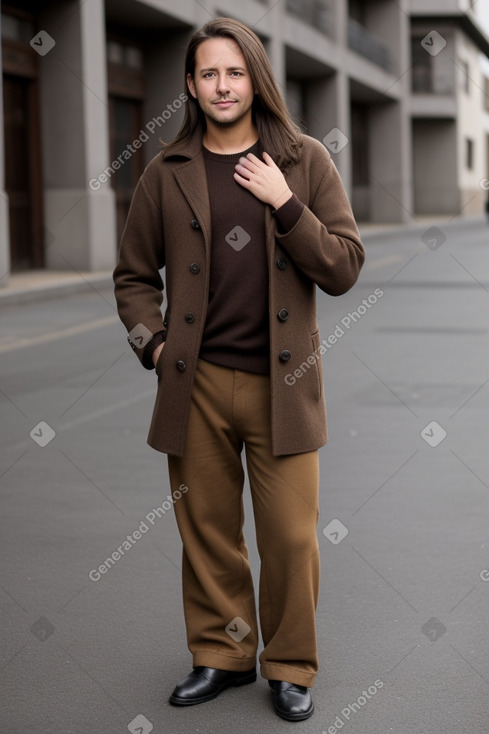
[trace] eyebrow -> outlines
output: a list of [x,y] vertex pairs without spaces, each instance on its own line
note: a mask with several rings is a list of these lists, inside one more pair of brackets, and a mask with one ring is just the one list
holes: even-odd
[[[246,73],[246,69],[244,67],[234,66],[233,67],[229,67],[225,70],[228,71],[245,71]],[[217,71],[217,68],[213,67],[208,67],[210,68],[206,68],[200,69],[200,73],[203,73],[211,71]]]

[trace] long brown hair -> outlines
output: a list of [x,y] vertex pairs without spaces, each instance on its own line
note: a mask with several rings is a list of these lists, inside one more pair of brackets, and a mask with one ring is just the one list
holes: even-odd
[[199,45],[207,39],[229,38],[235,41],[243,54],[256,93],[252,106],[252,115],[254,123],[257,127],[262,148],[267,151],[282,170],[299,160],[300,136],[300,128],[293,122],[276,82],[270,62],[262,43],[256,34],[245,25],[231,18],[222,17],[211,20],[193,34],[188,44],[185,61],[185,87],[188,92],[185,104],[185,117],[181,128],[176,137],[169,143],[165,145],[165,152],[170,152],[175,147],[189,140],[200,124],[204,130],[206,125],[205,117],[197,101],[188,91],[187,74],[195,77],[196,52]]

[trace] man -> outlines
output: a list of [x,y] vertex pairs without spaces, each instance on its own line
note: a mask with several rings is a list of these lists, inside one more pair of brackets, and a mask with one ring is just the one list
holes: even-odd
[[[276,714],[291,721],[307,719],[314,711],[311,692],[318,669],[315,617],[319,590],[318,507],[318,450],[327,440],[320,343],[315,304],[315,285],[330,295],[341,295],[354,285],[364,260],[364,250],[341,180],[328,152],[320,142],[302,134],[289,117],[261,41],[245,25],[225,17],[209,21],[189,42],[185,66],[187,98],[184,123],[177,137],[148,164],[137,186],[122,239],[114,280],[118,309],[133,348],[145,368],[156,368],[158,389],[147,443],[167,455],[175,514],[183,544],[182,583],[188,647],[193,657],[193,671],[175,687],[169,702],[184,706],[209,701],[228,687],[255,682],[258,635],[254,595],[247,548],[243,534],[243,469],[240,452],[245,448],[260,559],[259,618],[264,647],[259,659],[261,675],[270,682]],[[165,267],[168,304],[163,318],[161,312],[163,282],[158,271]]]

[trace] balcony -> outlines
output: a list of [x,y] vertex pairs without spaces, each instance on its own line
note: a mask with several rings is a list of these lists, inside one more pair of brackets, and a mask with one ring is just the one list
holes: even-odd
[[286,0],[286,11],[299,18],[304,22],[322,32],[330,38],[334,38],[335,34],[334,27],[334,14],[329,0]]
[[411,70],[412,80],[412,92],[416,94],[451,95],[455,93],[455,81],[453,72],[450,71],[434,73],[433,67],[425,65],[414,65]]
[[389,73],[393,73],[394,71],[389,49],[387,45],[378,40],[363,26],[352,18],[348,19],[348,47],[353,51],[362,56],[383,69]]
[[[414,94],[453,95],[455,91],[456,80],[455,67],[449,55],[445,54],[439,54],[435,56],[428,54],[423,46],[424,33],[414,31],[411,40],[411,89]],[[450,34],[445,33],[447,41],[453,44],[453,39]]]

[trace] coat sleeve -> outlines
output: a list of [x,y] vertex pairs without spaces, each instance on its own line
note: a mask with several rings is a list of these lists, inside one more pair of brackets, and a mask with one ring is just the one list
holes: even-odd
[[322,290],[332,296],[341,295],[349,290],[356,282],[365,259],[365,252],[346,192],[338,172],[328,152],[320,142],[314,141],[313,150],[309,152],[303,175],[310,174],[312,186],[309,206],[305,205],[301,215],[293,227],[286,233],[275,232],[275,238],[287,251],[298,268],[314,282]]
[[161,307],[163,299],[163,283],[159,270],[165,266],[165,259],[162,216],[154,195],[147,183],[145,170],[135,189],[120,245],[118,261],[113,273],[114,289],[118,313],[129,334],[128,341],[145,368],[151,369],[153,364],[144,359],[144,347],[154,334],[164,329]]

